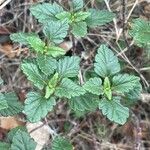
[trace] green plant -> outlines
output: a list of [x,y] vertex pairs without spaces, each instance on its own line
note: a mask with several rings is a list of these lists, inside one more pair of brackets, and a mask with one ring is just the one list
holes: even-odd
[[[75,36],[85,36],[87,32],[87,26],[94,27],[110,22],[113,18],[115,14],[105,11],[90,9],[84,12],[83,5],[84,5],[82,0],[72,0],[70,6],[70,11],[64,11],[62,7],[56,3],[51,4],[47,3],[39,4],[31,7],[31,12],[43,25],[43,34],[47,37],[44,41],[38,34],[32,33],[15,33],[10,36],[11,40],[27,46],[35,55],[23,60],[21,64],[21,68],[23,72],[27,77],[28,80],[32,82],[34,86],[33,90],[29,92],[23,105],[17,100],[17,97],[14,93],[0,94],[0,114],[3,116],[8,116],[17,114],[23,112],[29,122],[37,122],[46,117],[48,112],[52,111],[59,100],[66,100],[70,108],[78,115],[94,111],[99,108],[102,112],[109,120],[122,125],[126,122],[129,115],[129,109],[125,106],[124,102],[131,102],[137,100],[139,97],[142,89],[139,77],[132,75],[120,73],[121,69],[118,58],[106,45],[102,44],[99,48],[95,57],[94,68],[95,76],[91,78],[85,78],[85,83],[81,84],[78,80],[78,76],[80,68],[80,57],[76,56],[65,56],[65,50],[56,45],[64,40],[63,39],[67,36],[69,30]],[[34,150],[36,145],[34,141],[30,138],[28,133],[19,129],[14,132],[14,135],[8,144],[3,142],[2,146],[10,147],[11,150],[15,150],[18,147],[23,150]],[[68,140],[57,135],[52,142],[52,150],[58,150],[58,148],[69,150],[74,149],[68,141]],[[22,139],[21,143],[18,143],[18,139]],[[62,146],[68,144],[68,148]],[[26,145],[28,147],[21,147]]]
[[[109,23],[115,16],[113,13],[105,10],[89,9],[86,11],[84,11],[84,4],[83,0],[71,0],[70,5],[70,10],[63,9],[63,7],[62,7],[56,3],[51,4],[49,3],[45,3],[33,5],[30,10],[33,15],[38,19],[38,21],[42,23],[45,27],[43,30],[44,33],[51,39],[52,34],[49,34],[50,31],[48,30],[54,29],[56,25],[60,27],[61,28],[66,27],[64,28],[68,30],[76,37],[84,37],[87,33],[87,27],[94,27],[104,25],[107,23]],[[62,36],[65,37],[65,36],[66,35]]]
[[148,47],[149,49],[150,45],[150,22],[148,21],[146,21],[142,19],[138,18],[139,19],[134,19],[132,25],[131,23],[131,28],[130,32],[129,32],[131,36],[132,36],[138,46],[139,45],[141,47]]

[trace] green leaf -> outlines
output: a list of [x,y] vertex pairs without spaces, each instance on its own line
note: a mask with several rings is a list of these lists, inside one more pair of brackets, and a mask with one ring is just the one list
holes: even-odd
[[95,67],[94,69],[97,74],[104,78],[106,77],[110,77],[108,76],[113,75],[119,72],[120,70],[120,65],[118,61],[118,59],[110,49],[105,45],[101,45],[99,49],[98,48],[98,53],[96,54],[94,66]]
[[23,126],[19,126],[10,130],[7,136],[7,138],[10,142],[14,139],[13,138],[15,135],[19,130],[27,132],[27,129]]
[[53,57],[57,57],[65,54],[66,53],[65,50],[59,47],[55,46],[51,46],[47,48],[47,53],[45,54],[52,56]]
[[10,144],[4,142],[0,142],[0,150],[10,150]]
[[79,96],[85,94],[85,90],[80,86],[75,83],[71,80],[67,78],[64,78],[61,82],[59,86],[59,87],[56,88],[55,95],[61,98],[61,97],[65,97],[69,99],[73,97]]
[[139,100],[141,98],[140,95],[142,91],[142,87],[140,83],[141,82],[137,82],[133,89],[131,90],[127,93],[125,93],[126,98],[129,100]]
[[62,59],[59,59],[57,69],[57,71],[61,77],[76,77],[78,75],[79,69],[80,58],[76,56],[71,56],[73,57],[66,57]]
[[43,53],[45,49],[45,43],[38,37],[27,37],[27,40],[29,44],[31,47],[32,48],[37,52],[39,52]]
[[87,26],[86,22],[76,22],[78,23],[74,23],[72,26],[72,31],[71,31],[75,37],[84,37],[87,33]]
[[54,21],[56,22],[52,21],[47,23],[48,24],[44,26],[43,31],[43,32],[47,38],[51,41],[55,43],[61,43],[66,36],[67,36],[67,31],[68,33],[69,26],[66,20],[62,21],[56,21],[58,22]]
[[54,16],[57,14],[63,11],[63,8],[56,3],[52,4],[47,3],[43,3],[41,4],[33,5],[30,9],[30,10],[32,14],[33,15],[37,18],[39,22],[44,23],[46,23],[51,21],[55,21],[58,19]]
[[14,42],[17,42],[24,45],[28,45],[29,44],[27,38],[31,37],[36,38],[37,38],[37,35],[34,33],[29,33],[17,32],[19,33],[14,33],[10,35],[10,39]]
[[27,116],[27,119],[31,122],[37,122],[39,121],[46,116],[48,112],[52,110],[54,105],[56,104],[55,99],[52,97],[51,97],[48,99],[47,99],[39,93],[35,92],[31,92],[27,94],[27,98],[25,102],[25,105],[24,112]]
[[1,92],[0,95],[0,110],[8,108],[8,105],[6,100],[3,94]]
[[130,33],[130,34],[134,39],[137,43],[138,45],[138,43],[141,44],[150,44],[150,21],[146,21],[142,19],[139,18],[134,20],[132,25],[131,25],[132,27],[129,33]]
[[111,84],[108,77],[105,77],[104,82],[104,92],[107,98],[110,100],[112,99],[112,93],[111,88]]
[[94,27],[104,25],[107,23],[111,22],[115,16],[113,13],[106,10],[99,10],[93,9],[89,9],[90,14],[91,14],[86,20],[87,25],[91,27]]
[[55,69],[57,68],[57,61],[51,57],[46,55],[43,55],[39,54],[37,58],[37,62],[39,67],[44,74],[48,76],[49,75],[53,74]]
[[84,4],[83,0],[72,0],[71,2],[71,6],[74,11],[76,11],[83,8]]
[[64,20],[68,20],[67,21],[69,24],[71,22],[71,18],[72,14],[70,12],[64,11],[56,15],[56,19],[57,18],[62,21]]
[[129,92],[129,91],[134,89],[134,88],[137,84],[139,82],[140,78],[133,75],[125,74],[120,74],[115,76],[114,76],[112,80],[113,84],[112,87],[113,91],[121,93],[125,93]]
[[59,81],[59,77],[58,73],[55,73],[53,77],[49,80],[48,85],[46,88],[45,98],[49,98],[54,92]]
[[99,109],[101,109],[104,116],[105,115],[106,115],[108,119],[122,125],[126,122],[128,117],[129,117],[129,110],[128,108],[123,106],[120,102],[120,97],[113,97],[113,99],[111,101],[106,99],[105,98],[100,101],[99,105]]
[[69,100],[68,101],[71,108],[72,109],[75,111],[85,111],[90,110],[88,111],[94,110],[97,106],[98,108],[99,97],[92,94],[87,93],[87,94],[80,96],[72,98]]
[[91,15],[89,14],[91,13],[87,12],[80,11],[78,12],[73,15],[74,19],[74,22],[78,22],[83,21],[89,16]]
[[100,78],[95,77],[90,79],[88,79],[90,80],[86,82],[83,87],[84,89],[91,93],[98,95],[102,94],[103,92],[102,82]]
[[36,59],[31,59],[33,60],[24,60],[22,64],[21,63],[21,68],[23,71],[23,73],[27,76],[28,80],[32,81],[36,87],[40,88],[38,89],[43,89],[45,84],[46,84],[46,78],[44,74],[42,74],[42,73],[39,69],[35,60]]
[[20,130],[18,130],[14,136],[12,142],[10,150],[35,150],[36,146],[36,144],[34,140],[32,139],[28,133]]
[[64,138],[65,137],[56,136],[52,142],[52,150],[73,150],[73,147],[68,139]]
[[4,97],[7,102],[8,107],[4,109],[0,110],[0,115],[3,116],[12,116],[17,114],[21,112],[22,112],[23,108],[22,104],[18,101],[18,98],[15,93],[11,92],[12,93],[8,93],[4,94]]

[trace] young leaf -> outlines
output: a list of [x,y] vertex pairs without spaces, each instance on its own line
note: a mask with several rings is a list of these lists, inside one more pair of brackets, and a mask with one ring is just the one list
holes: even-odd
[[37,58],[37,62],[39,67],[44,74],[48,76],[49,75],[53,74],[55,69],[57,68],[57,61],[51,57],[46,55],[43,55],[39,54]]
[[92,94],[87,93],[87,94],[81,96],[70,98],[72,99],[68,100],[69,104],[71,108],[72,109],[77,112],[78,111],[86,111],[90,110],[88,111],[94,110],[97,106],[98,108],[99,97]]
[[64,11],[62,12],[57,14],[56,17],[57,18],[62,21],[64,20],[68,20],[67,21],[69,24],[71,22],[71,18],[72,14],[70,12]]
[[55,43],[61,43],[66,36],[67,36],[67,31],[68,33],[69,26],[66,20],[62,21],[56,21],[58,22],[54,21],[56,22],[53,21],[49,22],[44,26],[43,31],[43,32],[47,38],[51,41]]
[[56,104],[55,99],[52,97],[51,97],[48,99],[47,99],[39,93],[35,92],[31,92],[27,94],[27,98],[25,102],[25,105],[24,112],[27,116],[27,119],[31,122],[37,122],[39,121],[46,116],[48,112],[52,110],[54,105]]
[[133,90],[135,86],[136,86],[140,79],[140,78],[133,75],[124,74],[120,74],[115,76],[114,76],[112,80],[113,84],[112,87],[113,91],[115,91],[121,93],[127,93],[131,90]]
[[67,78],[64,78],[61,82],[59,86],[59,87],[56,88],[55,95],[59,97],[65,97],[69,99],[73,97],[78,96],[85,94],[85,90],[81,87],[75,83],[71,80]]
[[47,48],[47,50],[46,54],[52,56],[53,57],[57,57],[65,54],[65,50],[59,47],[55,46],[51,46]]
[[110,100],[112,99],[112,96],[111,85],[108,77],[105,77],[104,82],[104,92],[107,98]]
[[72,0],[71,2],[71,6],[74,11],[76,11],[83,8],[84,3],[83,0]]
[[95,77],[90,79],[88,79],[90,80],[86,82],[83,87],[84,89],[91,93],[98,95],[102,94],[103,92],[102,82],[100,78]]
[[35,38],[39,37],[34,33],[29,33],[17,32],[19,33],[14,33],[10,35],[10,39],[14,42],[17,42],[24,45],[28,45],[29,44],[27,38],[31,37]]
[[36,37],[27,37],[28,44],[29,44],[31,48],[32,48],[37,52],[43,53],[45,48],[45,44],[38,36]]
[[19,130],[18,130],[14,136],[12,142],[10,150],[35,150],[36,146],[36,144],[34,140],[32,139],[31,139],[30,135],[26,132]]
[[0,150],[10,150],[10,144],[4,142],[0,142]]
[[71,31],[75,37],[84,37],[87,33],[87,26],[86,22],[76,22],[78,23],[74,23],[72,26],[72,31]]
[[138,44],[150,44],[150,23],[149,21],[145,21],[145,20],[138,18],[140,19],[136,19],[133,21],[132,28],[130,31],[130,34],[134,39],[137,43]]
[[74,19],[73,22],[77,22],[84,21],[89,15],[90,17],[90,13],[88,12],[87,12],[80,11],[78,12],[73,15]]
[[66,57],[62,59],[59,59],[57,67],[57,71],[60,76],[63,77],[74,77],[78,75],[79,69],[80,58],[76,56],[71,56],[73,57]]
[[110,49],[105,45],[101,45],[95,58],[94,69],[97,74],[104,78],[106,77],[110,77],[108,76],[113,75],[120,71],[120,65],[118,61],[118,59]]
[[30,10],[32,14],[33,15],[37,18],[39,22],[44,23],[46,23],[51,21],[55,21],[58,19],[54,16],[57,14],[63,11],[63,8],[56,3],[52,4],[47,3],[43,3],[41,4],[33,5],[30,9]]
[[105,98],[100,101],[99,104],[99,109],[101,109],[104,116],[105,115],[106,115],[108,119],[122,125],[126,122],[128,117],[129,117],[129,110],[128,108],[123,106],[120,102],[120,98],[118,97],[113,97],[113,99],[111,101],[106,99]]
[[45,84],[45,81],[46,79],[44,74],[42,74],[38,67],[36,62],[34,58],[33,60],[24,60],[22,64],[21,65],[21,69],[22,69],[24,74],[27,76],[28,80],[32,81],[36,87],[40,88],[38,89],[43,89]]
[[88,18],[87,16],[86,22],[89,27],[94,27],[104,25],[107,23],[111,22],[115,16],[113,13],[106,10],[99,10],[93,9],[89,9],[89,13],[91,14]]
[[0,110],[8,108],[8,105],[6,100],[3,94],[1,92],[0,95]]
[[0,110],[0,115],[5,116],[12,116],[17,114],[21,112],[22,112],[23,108],[23,107],[19,101],[18,102],[18,98],[15,93],[11,92],[12,93],[8,93],[4,94],[5,101],[7,101],[7,103],[8,107],[4,109]]
[[65,137],[56,136],[52,142],[52,150],[73,150],[73,147],[68,139],[64,138]]

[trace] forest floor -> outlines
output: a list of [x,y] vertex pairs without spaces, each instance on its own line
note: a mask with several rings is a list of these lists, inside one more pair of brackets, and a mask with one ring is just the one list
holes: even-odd
[[[92,64],[96,51],[100,44],[107,43],[114,52],[119,52],[118,42],[122,44],[121,51],[126,57],[119,57],[124,66],[124,70],[137,75],[141,77],[141,82],[143,86],[143,97],[135,105],[131,106],[131,114],[130,118],[126,124],[122,126],[116,124],[109,121],[98,111],[76,118],[70,111],[66,109],[66,103],[62,102],[57,105],[54,112],[51,112],[48,116],[46,121],[50,127],[57,130],[58,133],[65,133],[70,136],[75,150],[131,150],[135,149],[140,150],[150,150],[150,95],[149,97],[150,89],[149,85],[150,83],[150,53],[149,51],[137,46],[131,38],[127,35],[132,19],[141,18],[146,20],[150,20],[150,4],[149,0],[125,0],[125,6],[122,5],[122,0],[111,0],[108,4],[108,0],[87,0],[87,8],[94,7],[100,9],[107,9],[116,13],[116,19],[107,25],[90,30],[87,36],[81,39],[76,39],[76,54],[82,57],[84,66],[88,69]],[[20,31],[25,32],[29,32],[33,31],[40,34],[41,26],[37,21],[29,12],[29,8],[33,3],[44,2],[44,0],[5,0],[6,4],[0,2],[0,75],[4,81],[4,85],[0,90],[0,92],[6,92],[15,91],[22,102],[25,100],[26,94],[32,87],[30,83],[23,74],[20,68],[20,63],[22,59],[28,57],[30,54],[28,49],[20,45],[14,44],[10,41],[9,36],[12,33]],[[0,125],[0,140],[4,139],[8,131],[15,126],[22,124],[23,123],[17,120],[22,120],[23,116],[17,116],[11,120],[1,117],[0,120],[6,123]],[[63,45],[67,46],[67,55],[72,55],[72,45],[71,38],[67,37]],[[65,5],[70,0],[57,0],[55,1]],[[123,25],[123,12],[125,16],[126,24]],[[9,126],[10,122],[14,123],[16,125]],[[125,26],[123,30],[121,29]]]

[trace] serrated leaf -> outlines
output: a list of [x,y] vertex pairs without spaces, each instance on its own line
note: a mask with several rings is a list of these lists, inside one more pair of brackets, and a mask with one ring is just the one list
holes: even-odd
[[64,138],[65,137],[56,136],[52,142],[52,150],[73,150],[73,147],[68,139]]
[[28,44],[29,44],[31,48],[33,48],[36,52],[40,52],[43,53],[45,49],[45,43],[38,37],[27,37]]
[[106,115],[108,119],[122,125],[126,122],[128,117],[129,117],[129,110],[128,108],[123,106],[120,102],[120,98],[118,97],[113,97],[113,99],[112,100],[102,99],[99,103],[99,109],[101,109],[104,116],[105,115]]
[[37,62],[39,67],[44,74],[46,75],[50,75],[54,73],[54,71],[57,67],[57,61],[53,58],[51,56],[43,55],[39,54],[37,58]]
[[20,130],[18,130],[14,136],[12,142],[10,150],[35,150],[36,146],[36,144],[34,140],[32,139],[28,133]]
[[3,116],[10,116],[15,115],[21,112],[22,112],[23,108],[22,104],[18,101],[18,98],[15,93],[11,92],[12,93],[8,93],[4,94],[4,97],[7,102],[8,107],[4,109],[0,110],[0,115]]
[[47,50],[46,54],[52,56],[53,57],[57,57],[65,54],[66,53],[65,50],[59,47],[55,46],[51,46],[47,48]]
[[8,108],[8,105],[6,100],[3,94],[1,92],[0,95],[0,110]]
[[37,122],[39,121],[46,116],[48,112],[52,110],[54,105],[56,104],[55,99],[52,97],[51,97],[48,99],[47,99],[39,93],[35,92],[31,92],[27,94],[27,98],[25,102],[25,105],[24,112],[27,116],[27,119],[31,122]]
[[61,43],[66,36],[67,36],[67,31],[68,33],[69,26],[66,20],[62,21],[56,21],[58,22],[54,21],[56,22],[53,21],[49,22],[44,26],[43,31],[43,32],[47,38],[51,41],[55,43]]
[[34,33],[29,33],[17,32],[19,33],[14,33],[10,35],[10,39],[14,42],[17,42],[24,45],[28,45],[29,44],[27,38],[31,37],[35,38],[34,37],[36,38],[38,36]]
[[146,21],[142,19],[139,18],[134,20],[132,25],[130,26],[132,27],[129,33],[130,33],[130,34],[134,39],[137,43],[138,44],[150,44],[150,21]]
[[134,89],[134,88],[137,84],[139,82],[140,78],[133,75],[125,74],[120,74],[115,76],[114,76],[112,80],[113,83],[112,88],[113,91],[121,93],[125,93],[129,92],[129,91]]
[[94,110],[97,106],[98,108],[99,97],[92,94],[87,93],[87,94],[80,96],[72,98],[69,100],[68,101],[71,108],[72,109],[77,112],[78,111],[89,111]]
[[73,57],[66,57],[62,59],[59,59],[57,67],[57,71],[60,76],[63,77],[74,77],[78,75],[79,69],[80,58],[76,56],[71,56]]
[[95,57],[94,69],[97,74],[104,78],[106,77],[110,77],[108,76],[113,75],[119,72],[120,70],[120,65],[118,61],[118,59],[110,49],[105,45],[101,45],[99,49],[98,48],[98,52]]
[[90,79],[88,79],[90,80],[86,82],[83,87],[84,89],[91,93],[98,95],[102,94],[103,92],[102,82],[100,78],[95,77]]
[[57,18],[59,18],[57,19],[64,21],[62,20],[67,20],[68,23],[72,22],[71,21],[71,16],[72,16],[70,12],[64,11],[62,12],[57,14],[56,17]]
[[115,16],[113,13],[106,10],[99,10],[93,9],[89,9],[89,11],[91,15],[88,17],[87,16],[86,22],[89,27],[94,27],[104,25],[107,23],[111,22]]
[[141,98],[140,95],[142,91],[142,87],[140,83],[138,82],[137,82],[135,87],[134,85],[134,88],[127,93],[125,93],[126,98],[129,100],[134,100],[132,101],[136,100],[139,100]]
[[10,130],[7,136],[7,138],[10,142],[14,139],[13,138],[17,132],[18,131],[20,130],[23,131],[27,132],[27,129],[23,126],[19,126]]
[[72,26],[72,31],[71,31],[75,37],[84,37],[87,33],[87,26],[86,22],[76,22],[78,23],[74,23]]
[[90,17],[90,13],[88,12],[78,11],[80,12],[77,12],[73,15],[74,19],[73,21],[76,22],[84,21],[89,15]]
[[21,68],[24,74],[27,76],[28,80],[32,81],[36,87],[40,88],[38,89],[43,89],[45,84],[46,78],[44,74],[40,71],[35,60],[36,59],[31,59],[33,60],[24,60],[22,64],[21,63]]
[[74,11],[76,11],[83,8],[84,4],[83,0],[71,0],[71,6]]
[[0,143],[0,150],[9,150],[10,148],[10,144],[9,143],[1,142]]
[[67,78],[63,78],[59,86],[59,87],[56,88],[55,95],[61,98],[61,97],[65,97],[69,99],[73,97],[83,95],[85,94],[85,90],[80,86],[75,83],[71,80]]
[[56,3],[52,4],[47,3],[43,3],[41,4],[33,5],[30,9],[30,10],[32,14],[33,15],[37,18],[39,22],[44,23],[46,23],[51,21],[55,21],[58,19],[54,16],[57,14],[63,11],[63,8]]

